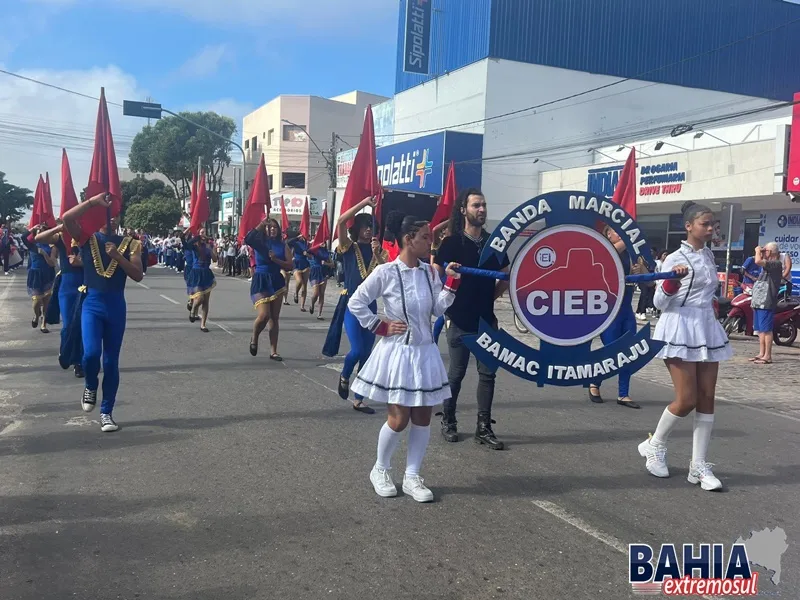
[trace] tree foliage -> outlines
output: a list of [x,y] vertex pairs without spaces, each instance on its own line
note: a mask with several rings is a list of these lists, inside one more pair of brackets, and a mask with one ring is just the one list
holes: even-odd
[[121,186],[123,202],[121,217],[124,223],[127,211],[130,207],[146,199],[160,199],[167,202],[176,199],[173,189],[167,186],[163,181],[156,179],[149,179],[142,177],[137,177],[132,180],[121,182]]
[[142,228],[151,235],[163,235],[173,230],[177,225],[182,215],[181,205],[177,199],[158,196],[153,196],[139,201],[128,207],[124,220],[124,226],[136,229]]
[[197,168],[199,157],[206,175],[211,214],[216,215],[219,207],[224,171],[231,163],[231,145],[229,141],[237,130],[233,119],[211,112],[183,112],[179,115],[220,134],[221,139],[181,119],[170,117],[163,118],[154,125],[145,127],[135,136],[129,155],[129,168],[136,173],[162,173],[171,183],[176,197],[181,198],[189,190],[192,174]]
[[13,185],[6,181],[4,172],[0,171],[0,222],[5,222],[12,223],[20,220],[24,215],[26,210],[32,208],[34,198],[31,190]]

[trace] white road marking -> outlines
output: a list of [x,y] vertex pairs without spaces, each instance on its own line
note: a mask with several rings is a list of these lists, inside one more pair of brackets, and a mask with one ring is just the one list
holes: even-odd
[[8,340],[6,341],[0,341],[0,349],[10,349],[23,347],[31,342],[28,340]]
[[64,425],[69,426],[89,426],[94,424],[99,426],[99,421],[89,419],[88,417],[82,415],[80,416],[76,416],[71,418],[64,423]]
[[10,422],[4,429],[0,430],[0,436],[14,431],[18,429],[23,425],[22,421],[16,420]]
[[215,325],[227,333],[232,336],[235,336],[235,334],[223,324],[213,321],[209,320],[209,322],[213,325]]
[[159,296],[164,299],[175,305],[179,305],[180,303],[165,295],[161,294]]
[[305,379],[334,394],[338,397],[338,391],[328,387],[301,372],[297,370],[293,369],[292,371],[296,374]]
[[136,284],[145,289],[150,289],[149,286],[146,285],[140,282],[135,282]]
[[344,368],[344,363],[329,363],[325,364],[319,366],[322,368],[324,368],[336,371],[340,371]]
[[[554,503],[547,501],[539,500],[535,500],[531,502],[539,508],[577,529],[585,533],[613,549],[627,556],[628,554],[628,546],[614,536],[598,529]],[[711,599],[711,596],[703,595],[702,598]]]

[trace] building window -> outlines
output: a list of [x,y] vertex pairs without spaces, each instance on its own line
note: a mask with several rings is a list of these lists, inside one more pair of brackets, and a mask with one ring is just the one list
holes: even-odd
[[305,188],[305,173],[301,173],[283,172],[282,175],[282,188],[293,188],[300,189]]
[[273,188],[273,175],[268,175],[268,186],[271,191]]
[[255,152],[257,149],[258,144],[258,140],[257,136],[253,136],[252,141],[251,139],[251,144],[253,152]]
[[274,134],[275,130],[274,129],[270,129],[267,134],[267,145],[270,146],[273,144],[274,138]]
[[307,135],[303,126],[285,124],[283,127],[283,135],[282,137],[283,141],[298,142],[303,142],[307,141]]
[[249,139],[244,141],[244,147],[246,150],[249,149]]

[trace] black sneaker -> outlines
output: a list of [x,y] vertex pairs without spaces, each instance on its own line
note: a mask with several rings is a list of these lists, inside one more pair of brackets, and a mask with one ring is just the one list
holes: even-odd
[[338,394],[343,400],[347,400],[349,396],[349,380],[344,378],[340,376],[338,387]]
[[436,413],[442,416],[441,427],[441,433],[446,442],[458,442],[459,440],[457,428],[457,423],[455,415],[455,410],[444,408],[442,413]]
[[91,412],[96,407],[97,390],[90,390],[87,388],[84,389],[81,405],[84,412]]
[[496,437],[492,429],[491,424],[495,422],[488,416],[479,415],[475,436],[475,442],[482,445],[485,445],[492,449],[499,450],[503,450],[504,446],[503,442],[499,441]]
[[119,426],[115,422],[110,414],[104,414],[104,413],[100,415],[101,432],[114,432],[118,430]]
[[76,378],[84,378],[85,375],[81,365],[74,365],[74,374]]

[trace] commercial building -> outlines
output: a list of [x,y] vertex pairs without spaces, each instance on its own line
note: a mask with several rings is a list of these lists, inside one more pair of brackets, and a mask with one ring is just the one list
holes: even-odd
[[[245,185],[245,196],[254,177],[256,168],[263,152],[265,157],[271,192],[275,197],[294,198],[307,197],[323,201],[332,185],[333,163],[336,151],[348,146],[348,142],[357,143],[357,137],[363,126],[364,113],[368,105],[382,103],[387,98],[360,91],[355,91],[331,98],[305,95],[280,95],[243,118],[242,141],[248,166]],[[299,215],[292,215],[289,219],[299,222]],[[320,213],[315,215],[312,209],[312,218],[318,219]]]

